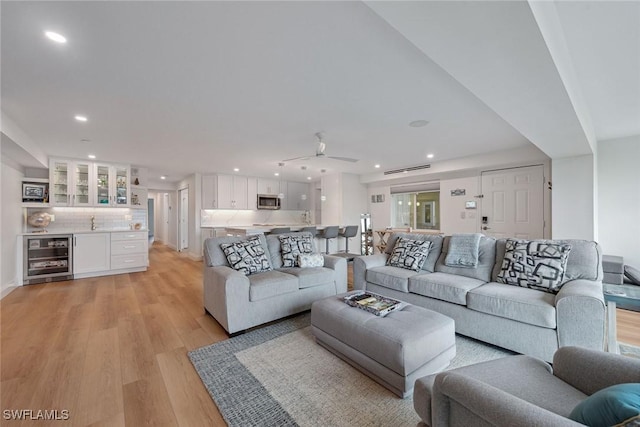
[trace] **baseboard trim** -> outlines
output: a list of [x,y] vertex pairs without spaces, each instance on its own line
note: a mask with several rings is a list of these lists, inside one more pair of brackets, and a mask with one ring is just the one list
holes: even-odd
[[16,289],[17,289],[18,286],[14,285],[9,285],[9,286],[3,289],[0,293],[0,300],[2,299]]

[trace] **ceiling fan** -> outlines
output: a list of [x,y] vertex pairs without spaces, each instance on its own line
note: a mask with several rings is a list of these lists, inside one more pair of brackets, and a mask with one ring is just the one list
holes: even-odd
[[343,161],[354,163],[360,161],[357,159],[345,157],[329,156],[325,155],[326,144],[322,141],[323,136],[322,132],[316,132],[315,135],[317,139],[317,145],[315,154],[306,156],[299,157],[283,160],[283,162],[287,162],[301,160],[307,160],[315,158],[326,158]]

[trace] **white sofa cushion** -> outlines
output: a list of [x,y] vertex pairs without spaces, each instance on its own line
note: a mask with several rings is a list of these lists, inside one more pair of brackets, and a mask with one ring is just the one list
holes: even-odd
[[292,292],[296,292],[299,288],[298,284],[298,280],[295,276],[278,271],[269,271],[267,272],[259,273],[254,275],[248,276],[250,282],[249,293],[249,300],[253,302]]
[[408,283],[408,278],[423,274],[431,274],[426,272],[414,272],[416,271],[390,266],[383,266],[379,267],[375,267],[366,271],[366,281],[395,290],[407,293],[409,292]]

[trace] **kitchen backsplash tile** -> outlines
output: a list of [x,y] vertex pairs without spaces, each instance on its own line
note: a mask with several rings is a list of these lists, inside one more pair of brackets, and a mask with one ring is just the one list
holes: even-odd
[[147,229],[147,211],[139,209],[117,208],[28,208],[24,226],[24,232],[30,232],[39,230],[25,223],[28,216],[38,212],[46,212],[55,217],[55,218],[46,229],[50,232],[63,231],[79,231],[90,230],[91,226],[91,216],[95,216],[95,225],[98,230],[121,229],[130,229],[132,224],[140,223],[142,229]]
[[[304,215],[305,211],[285,210],[201,210],[201,226],[205,227],[228,226],[246,226],[256,224],[304,224]],[[308,220],[312,221],[311,215]]]

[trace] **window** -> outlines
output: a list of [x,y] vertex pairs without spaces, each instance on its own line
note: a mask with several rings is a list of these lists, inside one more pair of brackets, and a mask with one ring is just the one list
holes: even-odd
[[392,227],[397,228],[432,229],[440,229],[439,210],[439,191],[424,191],[426,192],[398,193],[391,195],[391,213]]

